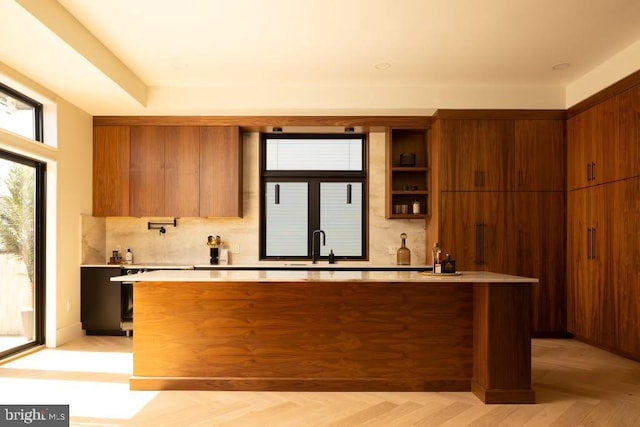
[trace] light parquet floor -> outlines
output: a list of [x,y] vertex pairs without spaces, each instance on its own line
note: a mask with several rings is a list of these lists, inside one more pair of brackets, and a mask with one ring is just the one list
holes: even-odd
[[358,426],[581,426],[640,426],[640,364],[573,340],[533,340],[532,378],[538,404],[532,405],[484,405],[470,393],[376,392],[219,392],[173,391],[153,392],[128,390],[128,379],[132,371],[131,339],[124,337],[86,337],[56,349],[46,349],[0,366],[0,404],[70,404],[71,426],[228,426],[232,427],[313,426],[349,427]]

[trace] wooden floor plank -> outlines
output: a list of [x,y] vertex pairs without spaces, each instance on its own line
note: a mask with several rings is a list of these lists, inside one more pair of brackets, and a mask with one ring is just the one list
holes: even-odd
[[607,352],[574,340],[534,339],[532,346],[532,380],[538,403],[533,405],[483,405],[472,393],[378,392],[307,392],[137,391],[129,390],[128,379],[132,371],[132,339],[125,337],[85,337],[56,349],[46,349],[0,365],[0,402],[4,404],[55,403],[70,405],[71,425],[196,427],[203,426],[262,427],[270,426],[285,427],[338,426],[355,427],[455,426],[577,426],[596,425],[622,427],[640,426],[640,363]]

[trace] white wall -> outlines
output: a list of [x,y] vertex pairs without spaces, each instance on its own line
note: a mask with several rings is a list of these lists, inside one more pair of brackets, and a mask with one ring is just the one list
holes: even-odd
[[58,346],[81,335],[80,312],[80,222],[81,215],[91,213],[92,149],[92,117],[27,77],[0,63],[0,81],[44,104],[45,116],[44,124],[45,144],[32,141],[7,132],[0,131],[0,147],[43,162],[47,164],[46,281],[46,346]]

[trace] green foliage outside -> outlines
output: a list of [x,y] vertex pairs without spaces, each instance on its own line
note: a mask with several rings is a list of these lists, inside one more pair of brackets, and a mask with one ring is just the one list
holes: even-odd
[[0,244],[4,251],[17,257],[25,263],[30,282],[33,286],[34,280],[34,204],[35,200],[34,187],[34,172],[32,168],[17,164],[12,164],[8,171],[4,183],[9,193],[0,197]]

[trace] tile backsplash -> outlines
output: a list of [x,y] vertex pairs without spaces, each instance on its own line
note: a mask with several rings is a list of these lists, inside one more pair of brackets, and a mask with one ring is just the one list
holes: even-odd
[[[208,235],[219,235],[230,252],[230,264],[255,264],[259,258],[259,153],[259,133],[248,133],[244,135],[243,184],[243,218],[178,218],[176,228],[171,225],[165,226],[167,232],[161,235],[158,230],[148,230],[147,222],[171,222],[174,218],[94,217],[82,216],[82,264],[102,264],[107,262],[112,251],[119,247],[124,255],[129,247],[134,255],[134,263],[209,264],[209,249],[206,244]],[[395,264],[395,254],[389,254],[389,247],[400,246],[400,233],[408,233],[407,245],[412,252],[412,264],[423,264],[425,260],[425,221],[420,219],[412,220],[386,220],[385,212],[385,133],[369,133],[369,262],[373,264]]]

